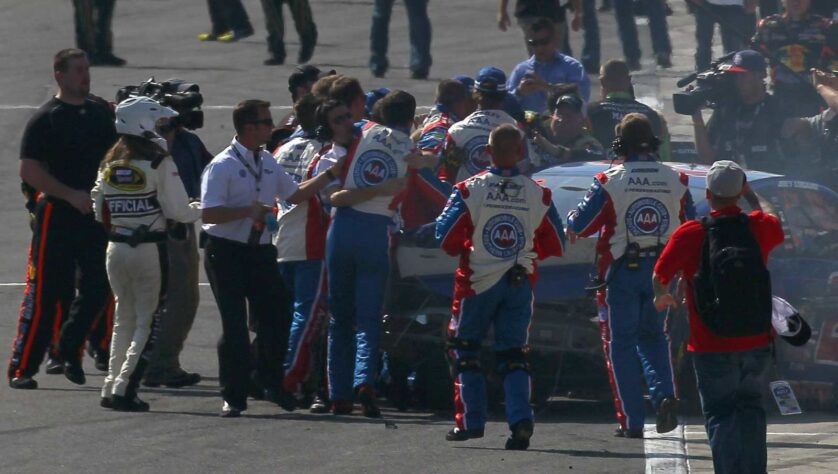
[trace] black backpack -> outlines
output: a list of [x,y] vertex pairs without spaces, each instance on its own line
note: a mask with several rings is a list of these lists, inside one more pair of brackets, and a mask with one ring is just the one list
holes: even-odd
[[703,322],[714,334],[724,337],[740,337],[761,335],[767,333],[771,327],[772,307],[772,296],[770,275],[763,261],[761,250],[750,229],[747,215],[741,213],[735,216],[715,217],[703,217],[701,222],[707,234],[703,245],[700,265],[694,279],[694,292],[696,309]]

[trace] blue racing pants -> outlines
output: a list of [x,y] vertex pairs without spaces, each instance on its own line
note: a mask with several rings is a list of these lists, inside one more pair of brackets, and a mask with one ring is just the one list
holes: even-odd
[[384,294],[389,270],[389,238],[388,227],[392,220],[385,216],[361,212],[348,208],[338,208],[328,232],[326,246],[328,278],[329,307],[332,315],[329,327],[328,358],[328,372],[330,396],[332,401],[353,400],[353,389],[363,384],[373,385],[377,375],[380,356],[379,348]]
[[666,314],[655,310],[653,303],[652,275],[656,257],[639,258],[639,269],[629,270],[623,259],[619,259],[610,266],[607,277],[608,285],[604,300],[601,294],[598,298],[602,340],[618,421],[623,429],[640,430],[644,428],[644,406],[642,381],[638,373],[638,357],[650,392],[650,397],[655,407],[663,398],[675,396],[675,388],[669,340],[665,330]]
[[449,329],[450,356],[457,367],[455,386],[455,421],[458,428],[468,430],[483,429],[487,419],[486,382],[479,363],[481,342],[485,337],[491,325],[494,330],[497,370],[503,374],[507,421],[510,427],[523,420],[532,420],[533,414],[530,404],[530,375],[527,369],[523,351],[528,339],[528,330],[532,314],[533,292],[529,279],[515,289],[509,285],[508,277],[504,276],[493,286],[480,294],[455,298]]
[[317,346],[316,337],[323,334],[320,329],[327,313],[325,297],[326,289],[325,268],[322,260],[305,260],[279,263],[279,271],[286,288],[293,290],[293,316],[284,366],[285,374],[283,382],[286,391],[294,393],[298,390],[299,386],[310,374],[316,356],[313,352]]

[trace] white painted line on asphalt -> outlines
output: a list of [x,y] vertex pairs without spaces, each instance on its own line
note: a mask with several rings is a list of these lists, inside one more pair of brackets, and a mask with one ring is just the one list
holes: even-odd
[[644,448],[646,460],[645,474],[687,474],[689,470],[687,457],[684,426],[680,423],[676,429],[668,433],[661,434],[657,433],[655,423],[645,424],[644,431]]
[[[0,287],[20,287],[25,286],[25,283],[9,282],[11,283],[0,283]],[[199,283],[199,286],[209,286],[209,283],[206,283],[203,282]]]
[[[20,105],[0,104],[0,110],[35,110],[41,107],[40,105]],[[204,110],[232,110],[236,105],[205,105],[201,107]],[[271,107],[272,109],[283,110],[291,110],[294,106],[280,105]],[[417,106],[416,110],[426,111],[431,109],[433,106]]]
[[[807,433],[785,432],[767,432],[766,434],[770,436],[835,436],[837,433]],[[706,431],[687,431],[686,434],[689,435],[706,435]]]

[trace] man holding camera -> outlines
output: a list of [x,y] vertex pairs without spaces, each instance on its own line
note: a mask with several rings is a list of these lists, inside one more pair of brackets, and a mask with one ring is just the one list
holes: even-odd
[[491,130],[486,150],[491,158],[491,167],[485,172],[457,184],[436,224],[436,239],[450,256],[460,256],[460,265],[456,272],[454,294],[447,346],[455,375],[455,427],[446,434],[446,441],[462,441],[483,437],[487,414],[485,384],[480,362],[481,342],[490,326],[494,326],[496,370],[502,375],[506,402],[506,417],[511,434],[505,449],[522,450],[528,449],[533,431],[533,412],[529,405],[530,375],[527,357],[527,335],[532,313],[537,260],[562,255],[564,235],[561,219],[553,204],[551,191],[520,173],[516,165],[523,157],[526,144],[520,130],[514,124],[503,124]]
[[[187,372],[181,368],[179,357],[196,315],[199,301],[199,257],[195,224],[167,221],[168,238],[166,242],[169,272],[179,277],[167,279],[165,310],[159,322],[160,326],[143,385],[151,387],[162,385],[175,388],[197,384],[201,379],[200,374]],[[200,200],[200,186],[201,174],[213,157],[197,135],[187,130],[176,117],[159,127],[158,132],[167,142],[179,176],[190,200]]]
[[665,314],[655,310],[652,299],[651,275],[658,255],[674,231],[676,220],[682,222],[695,216],[687,176],[659,162],[656,156],[659,140],[654,136],[649,120],[641,114],[632,113],[625,116],[617,130],[618,136],[613,145],[615,155],[625,161],[596,176],[593,184],[585,198],[568,216],[568,235],[572,244],[578,236],[600,235],[597,245],[598,261],[597,301],[603,346],[619,424],[614,436],[629,438],[642,438],[645,423],[642,381],[637,373],[638,359],[642,362],[651,400],[657,411],[657,432],[669,432],[677,426],[676,411],[677,407],[676,394],[668,337],[665,332]]

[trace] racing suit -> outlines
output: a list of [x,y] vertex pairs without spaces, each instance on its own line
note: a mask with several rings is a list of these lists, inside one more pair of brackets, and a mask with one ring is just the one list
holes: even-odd
[[[450,126],[441,153],[442,168],[439,173],[442,180],[453,184],[464,180],[490,167],[490,158],[485,149],[488,142],[490,132],[495,128],[504,124],[518,125],[517,121],[507,113],[502,110],[489,110],[479,109],[464,119]],[[529,158],[529,153],[526,153],[524,159]]]
[[[774,93],[781,99],[791,115],[795,117],[805,117],[817,114],[823,103],[809,82],[809,70],[814,67],[828,71],[838,68],[838,25],[833,20],[810,13],[797,22],[786,15],[777,14],[761,19],[752,41],[752,48],[765,54],[772,64],[771,73]],[[778,66],[777,61],[782,62],[786,67]]]
[[[321,204],[319,197],[315,196],[305,202],[295,205],[283,201],[279,203],[278,228],[274,240],[277,250],[279,270],[287,288],[293,291],[293,316],[284,367],[285,371],[283,382],[285,390],[290,393],[295,393],[314,368],[319,337],[322,333],[321,327],[327,311],[325,298],[326,286],[324,259],[325,242],[329,219]],[[312,137],[305,136],[292,139],[277,150],[274,156],[286,172],[298,183],[313,177],[316,165],[322,153],[329,148],[324,142]]]
[[669,341],[664,325],[665,315],[656,311],[653,305],[652,272],[659,252],[680,222],[694,218],[694,210],[686,176],[656,161],[652,154],[627,157],[624,163],[597,175],[584,200],[568,215],[568,228],[582,237],[602,231],[597,244],[598,268],[607,283],[607,290],[598,292],[597,301],[602,341],[619,424],[622,430],[642,431],[644,426],[642,383],[636,373],[637,357],[640,358],[652,401],[656,408],[665,397],[672,397],[676,394]]
[[[164,307],[168,260],[166,253],[166,219],[182,222],[194,222],[202,215],[198,203],[190,203],[174,162],[170,156],[162,154],[151,159],[137,157],[129,161],[118,160],[105,163],[100,171],[96,185],[91,193],[94,200],[94,211],[97,219],[110,225],[109,245],[107,251],[107,271],[116,302],[108,375],[105,379],[101,394],[104,399],[116,395],[133,398],[146,366],[154,341],[159,312]],[[138,238],[138,229],[145,228],[144,236]]]
[[507,418],[510,428],[522,420],[532,420],[533,414],[529,404],[530,390],[530,376],[525,354],[533,301],[533,287],[536,277],[536,260],[562,255],[564,236],[561,220],[553,204],[551,191],[541,186],[515,169],[491,168],[485,172],[457,184],[443,212],[437,219],[436,237],[447,254],[460,256],[460,263],[455,275],[454,299],[449,327],[449,354],[457,370],[454,395],[456,427],[462,430],[483,430],[487,414],[485,381],[481,371],[479,355],[482,341],[490,325],[494,326],[497,371],[503,375]]
[[[429,223],[433,222],[442,210],[452,189],[452,184],[441,180],[438,175],[438,169],[442,166],[438,165],[434,168],[410,169],[408,173],[405,191],[399,212],[405,230],[412,230]],[[443,104],[437,104],[424,121],[416,145],[417,149],[421,152],[440,156],[448,130],[456,121],[455,117],[449,113]]]
[[[352,400],[352,390],[362,385],[372,385],[378,373],[381,320],[385,287],[389,271],[389,228],[395,215],[396,199],[390,196],[378,196],[352,206],[336,208],[327,234],[326,255],[328,275],[329,306],[332,316],[329,328],[328,357],[328,377],[331,402]],[[344,189],[356,189],[374,186],[391,179],[406,177],[408,167],[404,158],[414,146],[407,133],[372,122],[367,122],[348,150],[341,177]]]
[[614,158],[611,146],[615,137],[615,128],[628,113],[639,113],[645,116],[650,122],[654,133],[661,142],[657,153],[662,161],[671,161],[671,151],[670,138],[667,125],[663,115],[646,105],[634,99],[631,94],[624,92],[613,92],[606,95],[605,100],[594,102],[588,105],[587,113],[591,123],[593,133],[597,140],[605,147],[609,158]]

